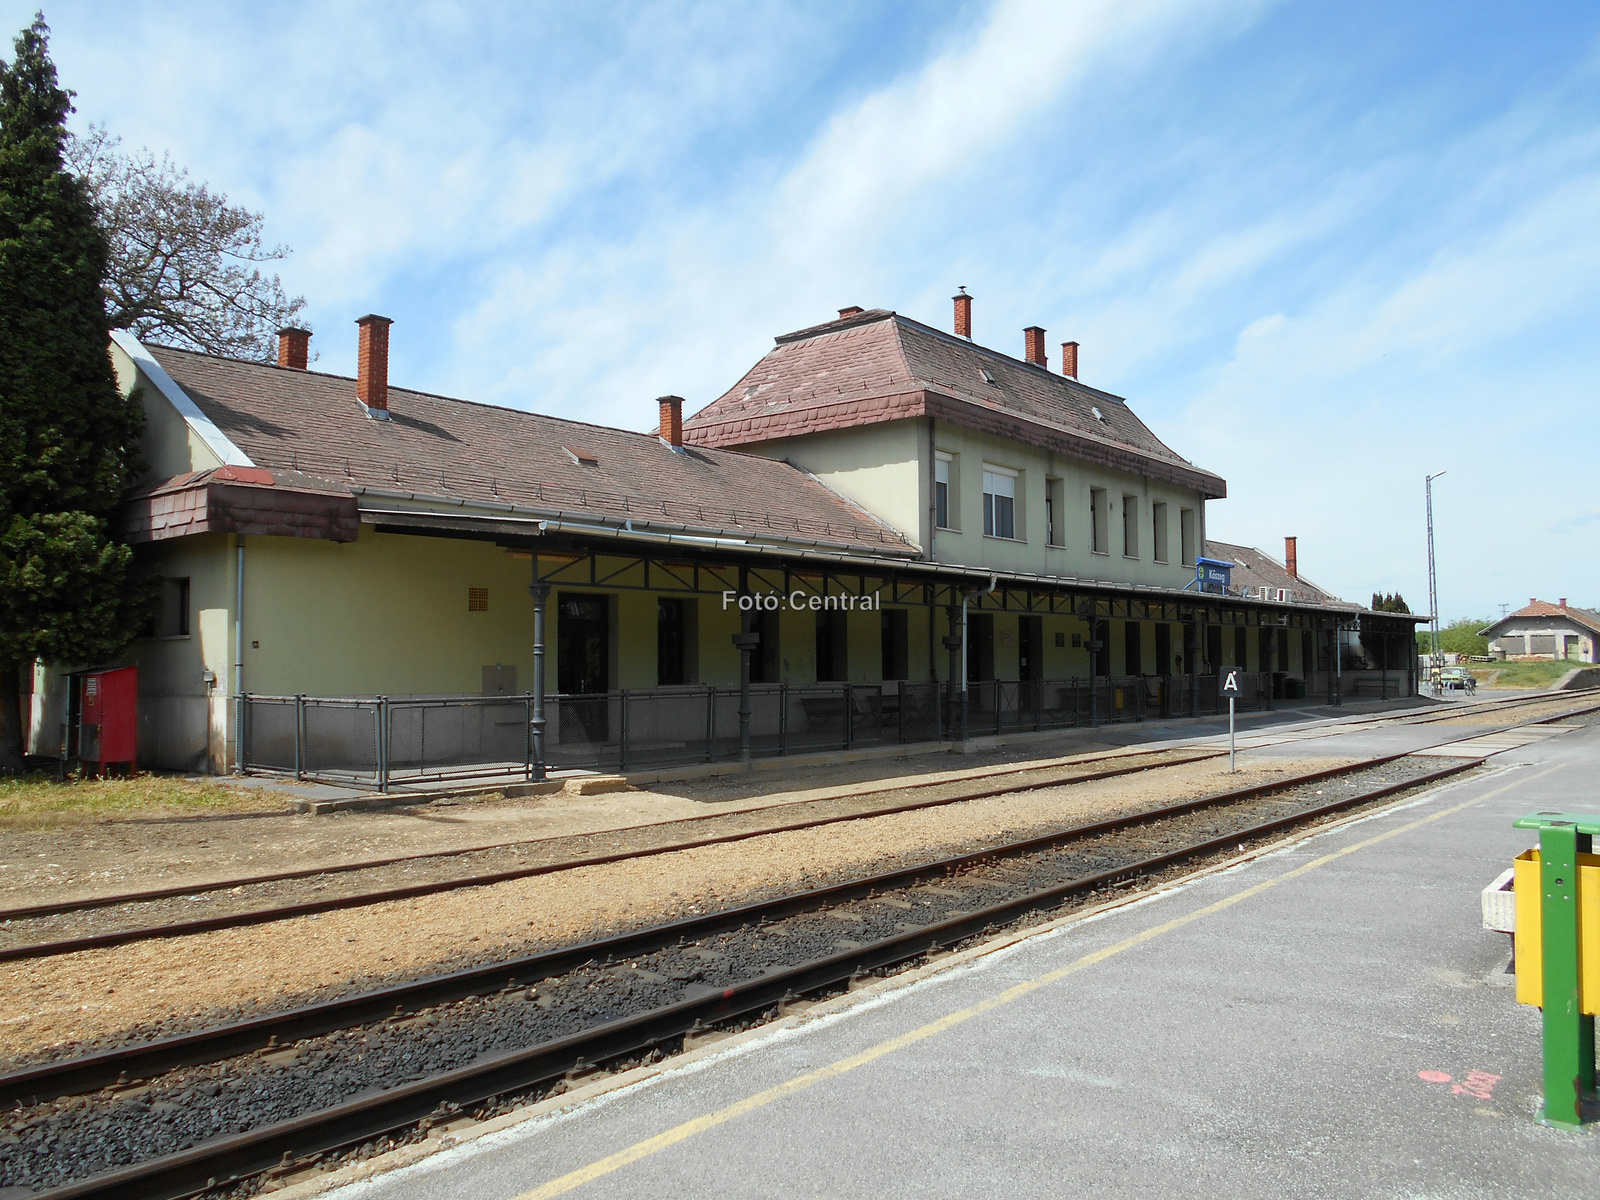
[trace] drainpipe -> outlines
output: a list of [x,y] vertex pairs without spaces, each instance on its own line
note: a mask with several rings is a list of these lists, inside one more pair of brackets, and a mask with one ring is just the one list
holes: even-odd
[[235,648],[234,674],[235,688],[235,756],[234,773],[242,775],[244,771],[244,658],[244,638],[243,621],[244,603],[245,535],[238,533],[236,537],[236,581],[234,634]]

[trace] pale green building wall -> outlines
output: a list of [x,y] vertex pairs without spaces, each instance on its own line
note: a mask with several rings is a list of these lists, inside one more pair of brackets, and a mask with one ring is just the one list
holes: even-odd
[[926,420],[902,420],[844,430],[826,432],[738,447],[742,451],[787,461],[817,476],[828,487],[856,503],[924,547],[928,518],[928,481],[918,477],[927,460]]

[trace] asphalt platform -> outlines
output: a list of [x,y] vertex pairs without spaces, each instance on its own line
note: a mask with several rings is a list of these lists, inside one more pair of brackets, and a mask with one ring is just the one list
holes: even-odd
[[[1511,822],[1533,809],[1600,810],[1600,728],[1589,725],[1495,755],[1487,771],[1221,871],[900,984],[888,982],[609,1093],[514,1125],[333,1193],[344,1200],[608,1198],[1093,1197],[1109,1200],[1323,1197],[1479,1198],[1600,1196],[1600,1125],[1572,1132],[1541,1126],[1539,1012],[1515,1004],[1507,936],[1481,929],[1479,893],[1532,839]],[[1372,747],[1326,738],[1318,749],[1355,753]]]

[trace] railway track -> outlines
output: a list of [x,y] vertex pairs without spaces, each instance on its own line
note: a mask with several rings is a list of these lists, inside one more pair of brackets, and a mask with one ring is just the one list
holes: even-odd
[[[1111,779],[1142,772],[1215,759],[1226,752],[1206,749],[1125,757],[1142,759],[1103,769],[1054,771],[1036,766],[990,772],[972,778],[987,780],[997,776],[1031,776],[1025,780],[975,787],[960,787],[969,780],[921,782],[886,790],[903,791],[946,786],[956,790],[937,797],[756,826],[638,848],[566,858],[524,866],[191,919],[131,927],[82,936],[0,946],[0,962],[52,956],[158,938],[183,936],[484,886],[568,870],[730,843],[775,833],[788,832],[990,798],[1024,791]],[[418,855],[225,881],[198,888],[176,888],[97,899],[87,904],[59,903],[0,911],[0,921],[7,924],[154,901],[228,891],[265,882],[306,879],[434,859],[457,858],[486,849],[526,848],[540,843],[575,840],[569,837],[525,841],[428,855]],[[708,814],[667,824],[672,827],[753,815],[748,810],[731,814]],[[665,826],[636,826],[602,832],[604,836]]]
[[[0,944],[0,962],[40,958],[161,938],[185,936],[497,884],[580,867],[589,867],[851,821],[949,805],[1030,790],[1105,779],[1216,758],[1223,752],[1206,746],[1186,751],[1153,752],[1149,755],[1108,755],[1079,761],[1060,773],[1036,766],[1001,768],[959,780],[919,781],[882,791],[906,791],[939,788],[953,789],[935,797],[738,829],[654,845],[310,899],[195,918],[128,925],[75,936],[24,940],[29,923],[117,908],[132,908],[178,898],[214,896],[240,889],[451,859],[507,849],[525,850],[556,839],[539,839],[235,878],[208,883],[0,910],[6,944]],[[1552,702],[1565,697],[1538,696],[1491,702],[1466,712],[1435,713],[1371,721],[1373,727],[1396,722],[1425,723]],[[750,817],[750,810],[688,818],[662,826],[637,826],[605,831],[606,837],[651,828],[678,827]],[[1515,726],[1481,727],[1448,741],[1468,740]],[[1539,724],[1600,708],[1597,704],[1541,718]],[[1366,728],[1369,722],[1338,725],[1332,733]],[[1109,759],[1115,764],[1085,772],[1082,767]]]
[[[0,1095],[25,1114],[24,1133],[55,1123],[49,1135],[56,1160],[85,1137],[101,1160],[119,1158],[118,1146],[172,1146],[173,1131],[162,1124],[186,1096],[208,1116],[246,1112],[241,1128],[52,1189],[50,1197],[180,1197],[507,1097],[525,1098],[593,1064],[644,1057],[712,1024],[751,1019],[796,996],[828,990],[1117,884],[1130,882],[1469,770],[1482,760],[1428,761],[1409,756],[1388,757],[1115,818],[648,929],[174,1038],[37,1067],[0,1078]],[[406,1080],[407,1048],[425,1042],[442,1068]],[[299,1111],[272,1099],[271,1081],[303,1101]],[[13,1181],[15,1154],[0,1145],[0,1169]],[[457,1048],[455,1055],[434,1053],[440,1041]],[[46,1096],[72,1097],[52,1107]]]

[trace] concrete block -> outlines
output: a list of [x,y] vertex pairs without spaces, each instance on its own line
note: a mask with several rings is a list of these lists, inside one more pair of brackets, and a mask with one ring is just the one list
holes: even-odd
[[632,790],[632,785],[627,778],[619,776],[598,776],[596,777],[574,778],[566,780],[564,786],[565,793],[571,795],[595,795]]
[[1515,897],[1513,888],[1514,868],[1508,868],[1481,892],[1482,927],[1486,929],[1510,934],[1515,932]]

